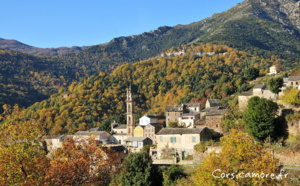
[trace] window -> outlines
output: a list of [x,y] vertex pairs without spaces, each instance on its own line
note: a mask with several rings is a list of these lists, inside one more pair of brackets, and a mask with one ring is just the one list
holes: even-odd
[[196,108],[193,109],[196,110]]
[[298,82],[296,82],[296,85],[298,85]]
[[293,82],[291,82],[291,85],[293,85]]
[[164,137],[160,136],[160,142],[163,142],[163,138]]
[[176,137],[170,137],[170,143],[176,143]]
[[192,138],[192,142],[195,143],[196,143],[196,137],[194,135]]
[[175,113],[175,116],[177,116],[177,113]]

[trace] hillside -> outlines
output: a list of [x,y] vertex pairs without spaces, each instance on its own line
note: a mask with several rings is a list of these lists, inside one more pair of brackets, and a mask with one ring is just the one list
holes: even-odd
[[5,49],[12,50],[17,52],[21,52],[33,55],[42,56],[57,56],[64,55],[72,53],[79,53],[79,52],[88,48],[88,46],[80,47],[76,46],[70,47],[72,48],[67,47],[51,48],[41,48],[30,46],[15,40],[9,40],[1,38],[0,39],[0,47],[1,49]]
[[[135,108],[137,118],[146,112],[151,113],[163,112],[167,105],[177,104],[181,102],[195,101],[204,104],[207,98],[221,98],[225,106],[232,93],[248,90],[248,86],[246,83],[247,69],[254,67],[260,69],[260,73],[264,74],[266,69],[277,59],[273,56],[272,60],[256,57],[246,53],[232,49],[226,46],[210,45],[203,44],[199,45],[194,44],[174,49],[179,51],[183,48],[188,51],[185,55],[166,58],[151,59],[131,64],[127,64],[120,66],[110,74],[100,73],[84,80],[81,84],[74,83],[65,90],[62,89],[59,93],[53,95],[48,99],[33,105],[27,109],[27,114],[28,118],[37,120],[46,130],[50,134],[73,133],[79,130],[85,130],[92,127],[99,126],[108,131],[110,124],[108,120],[112,117],[120,121],[124,120],[126,91],[131,81],[134,98],[136,103]],[[196,56],[191,52],[204,51],[210,51],[208,50],[218,51],[214,56],[210,57],[206,55],[202,57]],[[69,94],[67,98],[64,95],[66,91]]]
[[65,63],[56,61],[47,60],[47,59],[13,51],[0,49],[0,113],[2,113],[2,104],[8,104],[13,105],[18,104],[23,107],[24,106],[26,107],[31,105],[38,101],[41,101],[48,98],[51,95],[57,92],[61,87],[69,85],[73,80],[79,79],[80,74],[80,70],[67,66]]

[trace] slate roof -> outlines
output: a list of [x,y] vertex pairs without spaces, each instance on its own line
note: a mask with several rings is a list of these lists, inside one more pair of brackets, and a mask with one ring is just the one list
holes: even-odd
[[100,128],[98,127],[94,128],[92,128],[88,131],[100,131]]
[[181,118],[182,117],[187,116],[195,116],[199,114],[199,111],[198,113],[194,112],[189,112],[191,113],[186,113],[182,114]]
[[149,115],[143,115],[150,118],[163,119],[165,119],[165,116],[161,116]]
[[264,89],[265,87],[265,85],[263,84],[260,84],[256,85],[252,88],[255,89]]
[[189,107],[199,107],[200,105],[200,103],[186,103],[185,105]]
[[[147,124],[150,125],[156,128],[162,128],[163,126],[161,124],[157,123],[149,123],[151,124]],[[146,125],[146,126],[147,126],[147,125]]]
[[300,81],[300,76],[289,76],[288,79],[288,81]]
[[221,106],[221,100],[219,99],[209,99],[207,100],[209,103],[211,108],[212,107],[216,107]]
[[207,116],[220,115],[224,115],[226,111],[226,109],[214,109],[216,110],[212,110],[206,114]]
[[145,137],[130,137],[125,140],[126,141],[136,141],[141,142],[148,138],[149,139],[151,138]]
[[119,125],[113,128],[114,129],[126,129],[127,127],[127,125],[125,124],[118,124]]
[[183,106],[177,105],[171,105],[173,106],[168,106],[166,110],[168,112],[182,112],[183,110]]
[[243,92],[238,96],[252,96],[253,94],[252,90],[251,92]]
[[159,131],[156,135],[165,135],[178,134],[182,135],[183,134],[200,134],[206,127],[204,128],[164,128]]

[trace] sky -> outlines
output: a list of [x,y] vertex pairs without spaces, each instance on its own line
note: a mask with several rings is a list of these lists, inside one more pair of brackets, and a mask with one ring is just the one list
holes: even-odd
[[161,26],[174,26],[180,23],[184,25],[199,21],[210,16],[214,13],[219,13],[229,9],[243,0],[154,0],[57,0],[0,0],[0,22],[1,26],[0,33],[0,38],[17,40],[23,43],[33,46],[43,48],[81,46],[87,46],[105,43],[117,37],[135,35],[154,30]]

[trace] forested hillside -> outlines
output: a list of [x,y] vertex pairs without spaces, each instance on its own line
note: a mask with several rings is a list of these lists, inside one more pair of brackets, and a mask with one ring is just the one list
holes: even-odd
[[[109,125],[108,119],[113,116],[119,120],[124,118],[126,91],[131,81],[133,94],[134,94],[136,117],[140,116],[146,112],[151,113],[163,112],[167,105],[191,101],[204,103],[207,98],[222,98],[225,105],[230,95],[238,91],[244,91],[248,89],[246,81],[255,77],[259,73],[264,74],[270,65],[275,61],[281,61],[274,56],[270,59],[259,58],[243,52],[235,50],[226,46],[210,45],[203,44],[197,45],[182,46],[172,50],[182,50],[183,47],[187,52],[185,55],[168,58],[158,58],[120,66],[112,73],[108,74],[101,72],[98,74],[86,79],[80,84],[74,83],[65,90],[62,89],[59,93],[53,95],[48,99],[35,104],[27,109],[27,117],[38,121],[46,130],[49,134],[72,133],[78,130],[85,130],[96,126],[100,126],[104,129],[108,129]],[[217,55],[210,57],[204,54],[204,57],[199,57],[188,52],[205,51],[210,50],[216,51]],[[66,91],[69,94],[67,98],[64,95]],[[255,72],[254,76],[248,72]]]
[[51,61],[44,58],[31,56],[31,55],[15,52],[8,50],[0,50],[0,113],[2,113],[2,104],[9,104],[11,105],[18,104],[21,106],[30,106],[36,102],[41,101],[47,98],[51,95],[57,92],[61,87],[69,85],[72,81],[78,79],[80,75],[80,71],[75,68],[66,65],[65,63],[56,61]]

